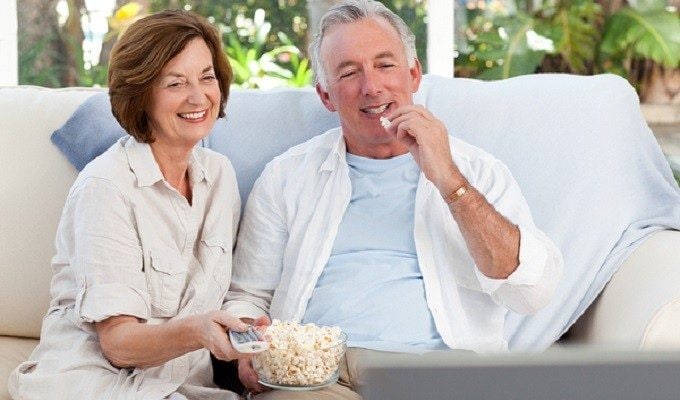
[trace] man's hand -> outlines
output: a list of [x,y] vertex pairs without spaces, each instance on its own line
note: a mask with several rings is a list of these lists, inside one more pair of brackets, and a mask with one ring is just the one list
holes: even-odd
[[[238,370],[239,378],[248,391],[249,391],[253,394],[259,394],[268,389],[258,382],[258,376],[252,365],[252,360],[251,356],[246,358],[239,358],[238,363]],[[252,324],[256,329],[263,331],[265,327],[270,325],[271,321],[268,317],[264,316],[252,321]]]
[[238,360],[238,372],[239,378],[248,391],[254,394],[258,394],[268,390],[267,388],[262,385],[258,382],[258,376],[252,365],[252,358],[242,358]]
[[408,147],[416,162],[425,175],[439,190],[445,197],[466,182],[453,160],[449,144],[449,136],[444,124],[423,107],[416,105],[408,105],[396,109],[388,118],[391,123],[386,129],[393,134]]

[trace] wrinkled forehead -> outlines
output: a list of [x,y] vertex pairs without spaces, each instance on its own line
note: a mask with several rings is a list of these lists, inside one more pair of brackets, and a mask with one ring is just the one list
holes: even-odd
[[325,68],[335,68],[338,64],[350,61],[354,58],[372,59],[382,57],[389,53],[396,57],[406,57],[406,53],[398,31],[384,18],[377,16],[351,22],[333,25],[326,30],[320,49],[320,55]]

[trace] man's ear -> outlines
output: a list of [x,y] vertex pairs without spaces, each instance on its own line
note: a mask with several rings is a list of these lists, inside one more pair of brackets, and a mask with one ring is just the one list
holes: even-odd
[[409,68],[411,76],[411,89],[412,93],[416,93],[422,80],[422,66],[419,60],[416,57],[414,61],[414,66]]
[[315,87],[317,93],[325,108],[332,112],[335,112],[336,110],[330,99],[329,93],[325,91],[324,90],[318,82]]

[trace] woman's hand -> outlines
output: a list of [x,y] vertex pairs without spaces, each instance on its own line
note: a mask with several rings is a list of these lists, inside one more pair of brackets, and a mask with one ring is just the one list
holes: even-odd
[[[224,311],[212,311],[208,313],[169,321],[161,324],[147,324],[135,317],[123,315],[110,317],[94,324],[104,356],[117,368],[129,368],[136,367],[145,368],[158,366],[189,352],[205,348],[221,360],[230,360],[247,358],[252,355],[239,353],[232,347],[227,333],[228,329],[243,331],[247,330],[249,324]],[[269,325],[269,318],[263,317],[253,322],[258,327]]]
[[228,330],[233,330],[241,332],[246,331],[249,325],[238,318],[233,316],[226,311],[217,310],[208,313],[202,316],[201,327],[201,340],[203,347],[210,351],[217,359],[228,361],[239,358],[248,357],[248,355],[237,352],[231,345],[228,335]]

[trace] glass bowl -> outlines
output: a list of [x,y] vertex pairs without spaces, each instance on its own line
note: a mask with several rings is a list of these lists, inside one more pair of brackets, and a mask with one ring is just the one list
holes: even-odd
[[302,345],[293,345],[286,348],[277,348],[271,347],[253,357],[253,366],[258,375],[260,383],[271,388],[287,390],[313,390],[328,386],[336,382],[339,376],[339,363],[346,350],[347,334],[340,332],[338,343],[330,343],[326,345],[318,345],[313,347]]

